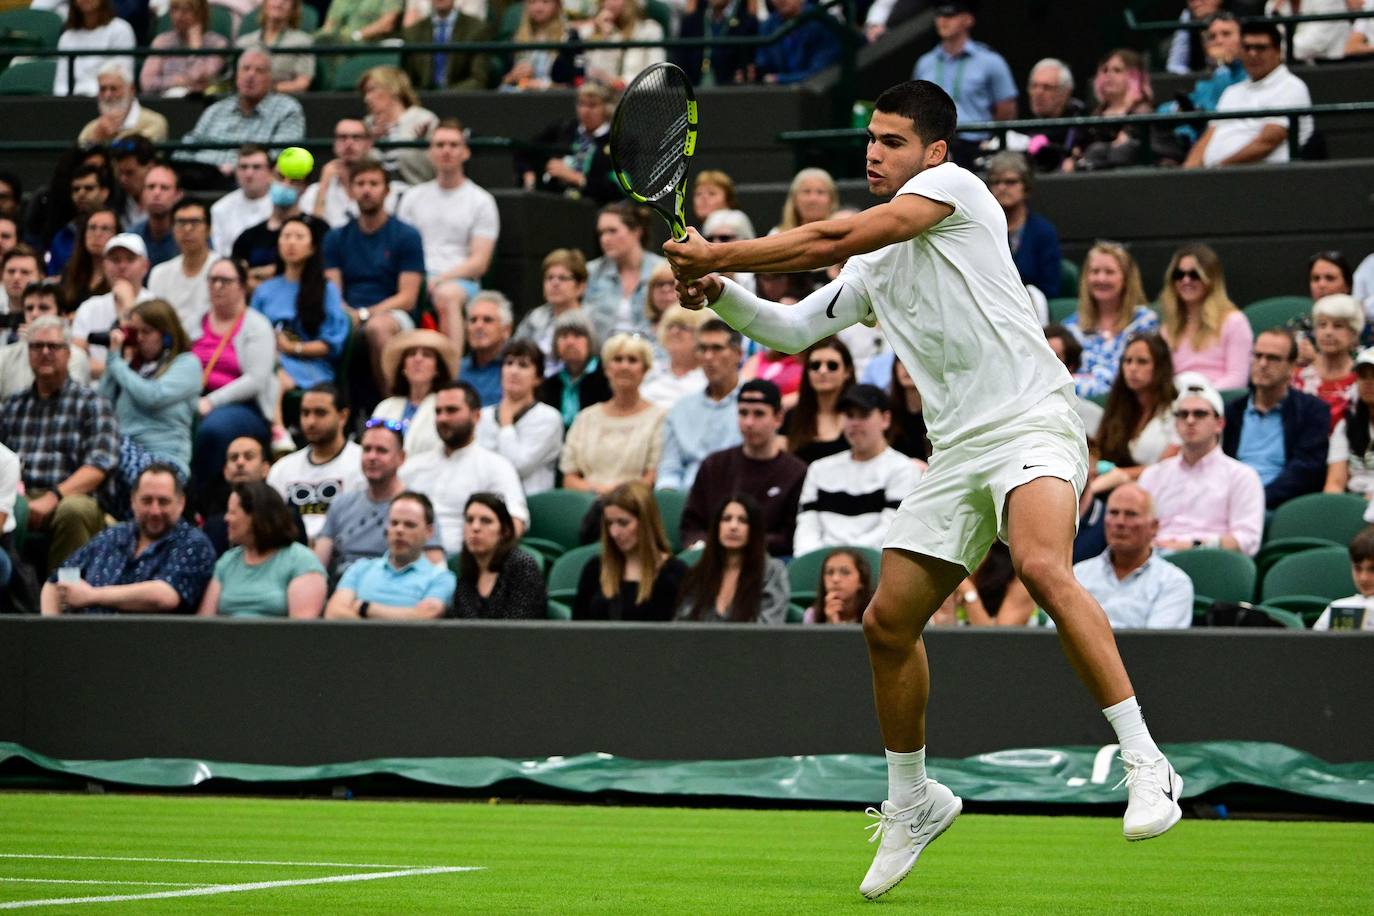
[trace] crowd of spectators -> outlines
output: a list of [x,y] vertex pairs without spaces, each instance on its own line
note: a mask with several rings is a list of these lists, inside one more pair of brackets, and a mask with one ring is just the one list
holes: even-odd
[[[23,320],[0,351],[0,583],[30,574],[42,612],[159,612],[342,618],[542,618],[549,600],[540,561],[520,543],[532,520],[527,497],[559,488],[591,494],[583,539],[600,545],[582,569],[570,615],[577,619],[781,622],[792,612],[786,558],[825,551],[808,623],[857,622],[876,578],[867,556],[932,459],[918,389],[875,331],[857,326],[794,355],[765,350],[716,318],[679,307],[667,262],[651,250],[646,214],[617,198],[605,149],[616,93],[665,52],[658,48],[575,50],[580,41],[767,34],[806,12],[801,1],[689,3],[664,23],[636,0],[604,0],[584,8],[526,0],[514,39],[567,42],[566,51],[520,50],[508,61],[478,53],[412,53],[359,79],[360,116],[336,122],[333,154],[311,181],[279,172],[273,151],[305,134],[298,94],[315,78],[310,42],[424,42],[491,38],[484,3],[335,2],[314,36],[303,29],[301,0],[267,0],[242,35],[213,32],[207,0],[173,0],[153,47],[187,52],[145,59],[137,81],[146,95],[233,90],[206,108],[187,139],[242,145],[157,156],[167,122],[137,102],[130,57],[83,57],[70,86],[62,67],[54,93],[97,95],[100,113],[81,133],[95,147],[62,158],[37,219],[17,220],[20,188],[0,175],[0,279],[6,308]],[[1204,243],[1180,245],[1158,283],[1148,284],[1127,246],[1101,240],[1082,261],[1078,289],[1065,288],[1056,228],[1030,206],[1037,173],[1099,170],[1137,163],[1148,150],[1185,167],[1287,160],[1287,121],[1242,119],[1160,132],[1112,125],[1023,136],[961,135],[954,158],[981,171],[1007,218],[1009,250],[1075,391],[1097,462],[1085,498],[1077,571],[1118,626],[1187,626],[1192,585],[1163,555],[1204,546],[1256,554],[1267,510],[1319,490],[1374,495],[1374,349],[1361,351],[1374,290],[1338,251],[1313,256],[1309,320],[1256,335],[1228,291],[1221,257]],[[576,84],[576,116],[550,127],[539,141],[568,155],[517,159],[517,185],[596,201],[597,252],[555,249],[542,260],[543,302],[514,304],[483,284],[502,231],[494,197],[464,172],[471,153],[463,124],[422,107],[416,89],[493,86],[512,92]],[[1308,104],[1307,88],[1281,63],[1283,37],[1271,24],[1240,22],[1213,3],[1190,2],[1169,63],[1202,75],[1179,110],[1226,111]],[[936,5],[937,47],[917,60],[913,74],[947,87],[966,121],[1015,117],[1020,93],[1004,58],[972,37],[977,21],[968,3]],[[1046,58],[1029,73],[1026,104],[1037,117],[1155,111],[1148,67],[1137,52],[1116,48],[1104,54],[1083,102],[1069,66]],[[753,56],[730,46],[681,54],[695,82],[795,82],[829,65],[840,52],[832,31],[811,17]],[[698,174],[691,209],[712,241],[754,237],[728,174]],[[107,0],[76,0],[62,47],[129,50],[135,37]],[[773,232],[843,215],[834,179],[808,168],[795,175]],[[953,599],[970,623],[1025,622],[1034,605],[1014,581],[988,606],[976,570]],[[827,276],[736,275],[735,280],[781,302],[802,298]],[[870,6],[865,32],[881,42],[900,3]],[[27,500],[27,545],[16,551],[14,505]],[[681,494],[681,518],[663,516],[655,490]],[[1078,300],[1061,325],[1049,324],[1048,299]],[[425,140],[425,148],[373,150],[377,140]],[[1334,49],[1338,40],[1308,34],[1306,48]],[[213,205],[186,188],[224,188]],[[221,53],[232,43],[242,50],[231,73]]]

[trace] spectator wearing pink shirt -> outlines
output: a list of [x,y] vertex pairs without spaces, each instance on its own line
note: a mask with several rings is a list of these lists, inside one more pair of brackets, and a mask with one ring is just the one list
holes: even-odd
[[1161,334],[1171,347],[1175,372],[1199,372],[1217,389],[1244,388],[1248,382],[1253,334],[1249,322],[1228,296],[1220,259],[1209,246],[1191,243],[1179,249],[1168,264],[1159,300],[1163,315]]
[[172,0],[169,12],[171,29],[156,35],[151,44],[152,48],[161,50],[186,49],[189,53],[185,56],[152,56],[145,59],[140,76],[140,87],[143,92],[174,96],[204,92],[221,78],[225,61],[223,57],[205,52],[227,47],[228,39],[210,30],[210,12],[208,0]]
[[1259,476],[1254,469],[1224,454],[1219,442],[1223,423],[1223,403],[1216,389],[1197,373],[1187,373],[1175,379],[1180,395],[1174,403],[1174,414],[1181,445],[1180,453],[1146,469],[1137,482],[1154,499],[1159,526],[1154,545],[1164,550],[1178,550],[1207,547],[1235,550],[1253,556],[1259,549],[1264,520],[1265,492]]

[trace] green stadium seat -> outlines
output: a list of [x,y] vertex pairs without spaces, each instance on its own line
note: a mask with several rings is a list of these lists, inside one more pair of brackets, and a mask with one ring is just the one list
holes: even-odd
[[673,29],[671,8],[661,0],[646,0],[644,11],[647,17],[658,23],[662,29],[665,37],[672,38],[674,33]]
[[28,61],[12,65],[0,72],[0,95],[22,95],[47,96],[52,94],[55,78],[57,63],[55,59]]
[[522,541],[522,546],[542,553],[551,560],[579,544],[581,521],[596,500],[595,495],[589,492],[564,489],[554,489],[530,495],[526,500],[530,516],[530,526]]
[[1080,281],[1080,269],[1078,265],[1067,259],[1061,259],[1061,273],[1059,295],[1063,297],[1072,297],[1076,299],[1078,293]]
[[14,509],[15,528],[13,542],[15,553],[21,555],[28,536],[28,528],[29,508],[25,495],[19,494],[16,498]]
[[50,10],[30,9],[17,9],[0,13],[0,44],[11,46],[20,46],[36,48],[56,48],[59,38],[64,26],[63,18]]
[[1246,306],[1243,311],[1252,328],[1253,333],[1257,335],[1262,331],[1273,328],[1282,327],[1290,321],[1310,314],[1313,302],[1312,298],[1300,296],[1278,296],[1259,300]]
[[[808,607],[817,597],[816,589],[825,559],[835,550],[841,548],[837,547],[821,548],[793,558],[787,567],[791,597],[796,602]],[[865,547],[846,547],[857,552],[868,560],[872,575],[872,580],[876,586],[881,560],[881,550]]]
[[523,2],[517,2],[511,4],[505,9],[497,26],[496,33],[496,40],[503,41],[508,41],[513,37],[519,26],[523,13]]
[[395,52],[365,52],[344,57],[329,68],[330,75],[327,80],[328,89],[335,91],[354,91],[363,75],[369,70],[378,66],[400,66],[400,55]]
[[1294,498],[1283,504],[1275,511],[1266,529],[1264,541],[1255,560],[1262,578],[1268,569],[1285,556],[1315,548],[1332,546],[1343,547],[1368,524],[1362,518],[1369,504],[1361,497],[1353,494],[1315,493]]
[[1222,389],[1219,393],[1224,403],[1229,403],[1234,400],[1249,396],[1249,388],[1234,388],[1232,389]]
[[547,604],[546,617],[551,620],[572,620],[572,610],[571,606],[563,602],[553,600],[549,600]]
[[559,556],[550,570],[548,578],[548,595],[551,600],[571,604],[576,597],[578,584],[583,568],[592,558],[598,556],[601,548],[599,544],[590,544],[574,548]]
[[690,567],[695,565],[700,559],[703,552],[703,548],[688,548],[680,551],[676,556]]
[[807,607],[792,600],[787,607],[787,611],[786,622],[790,624],[798,624],[803,623]]
[[1261,604],[1299,613],[1308,627],[1331,601],[1352,595],[1355,591],[1348,551],[1343,547],[1325,547],[1306,551],[1285,557],[1277,562],[1264,576],[1260,596]]
[[[221,35],[229,41],[232,47],[234,36],[234,30],[233,13],[226,7],[211,3],[210,8],[210,30]],[[170,14],[164,14],[156,20],[153,36],[172,30]]]
[[680,530],[681,518],[688,495],[685,491],[664,488],[655,490],[654,495],[671,548],[675,552],[682,549]]
[[1062,323],[1077,311],[1078,303],[1077,297],[1063,296],[1048,300],[1048,312],[1051,323]]
[[1188,574],[1195,590],[1194,609],[1195,615],[1209,607],[1215,600],[1230,603],[1250,602],[1254,596],[1257,579],[1256,564],[1247,556],[1234,551],[1208,548],[1197,548],[1169,554],[1166,559]]

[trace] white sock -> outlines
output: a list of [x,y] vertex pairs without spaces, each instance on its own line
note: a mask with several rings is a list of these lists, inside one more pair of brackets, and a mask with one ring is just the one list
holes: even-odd
[[897,752],[885,750],[888,775],[888,801],[895,807],[899,809],[911,807],[924,801],[926,796],[925,747],[912,752]]
[[1135,697],[1131,696],[1115,705],[1101,710],[1115,731],[1122,750],[1130,750],[1138,753],[1153,761],[1163,755],[1153,740],[1143,719],[1143,715]]

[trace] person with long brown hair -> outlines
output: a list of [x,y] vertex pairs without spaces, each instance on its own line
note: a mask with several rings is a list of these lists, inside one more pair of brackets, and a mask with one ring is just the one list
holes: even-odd
[[781,560],[768,556],[763,514],[756,501],[748,494],[735,494],[723,500],[714,514],[700,559],[685,575],[677,619],[686,621],[783,623],[786,618],[789,590],[788,575]]
[[866,557],[860,551],[842,546],[830,552],[822,565],[818,581],[816,602],[806,610],[803,619],[804,624],[859,624],[874,590],[872,569]]
[[120,219],[112,207],[100,207],[91,212],[77,217],[77,237],[80,241],[74,246],[72,254],[62,272],[62,286],[69,309],[74,310],[88,298],[110,292],[110,284],[104,273],[104,245],[120,232]]
[[1079,369],[1074,375],[1076,392],[1081,398],[1106,393],[1115,380],[1124,344],[1131,335],[1154,331],[1159,321],[1146,304],[1140,272],[1133,257],[1125,247],[1115,242],[1099,241],[1087,252],[1080,277],[1077,311],[1062,323],[1074,335],[1083,348]]
[[1190,244],[1177,249],[1166,268],[1159,300],[1163,315],[1161,334],[1171,347],[1175,372],[1193,371],[1202,374],[1219,390],[1242,388],[1248,384],[1250,356],[1254,337],[1249,322],[1228,296],[1221,260],[1213,249],[1203,244]]
[[671,619],[687,567],[683,561],[672,555],[661,517],[649,486],[640,481],[630,481],[615,488],[605,497],[600,528],[601,552],[583,567],[573,609],[573,619],[664,621]]
[[500,495],[488,492],[478,492],[469,497],[464,509],[464,530],[458,577],[450,615],[461,618],[486,619],[536,619],[546,617],[547,595],[540,569],[532,556],[519,548],[514,520]]
[[785,413],[782,433],[787,437],[787,450],[808,464],[818,459],[844,451],[849,447],[842,434],[843,417],[837,406],[842,393],[857,380],[853,362],[848,349],[840,339],[832,336],[819,341],[807,349],[802,358],[803,372],[796,405]]
[[1172,406],[1177,395],[1173,381],[1174,371],[1168,347],[1158,334],[1148,333],[1130,337],[1124,350],[1120,371],[1111,389],[1098,431],[1099,456],[1115,466],[1097,477],[1089,485],[1093,493],[1105,493],[1124,483],[1137,481],[1144,468],[1176,453],[1179,446],[1172,415]]

